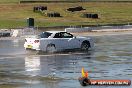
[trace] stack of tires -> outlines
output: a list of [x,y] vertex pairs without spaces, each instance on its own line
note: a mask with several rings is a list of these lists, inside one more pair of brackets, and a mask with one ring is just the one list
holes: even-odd
[[47,6],[36,6],[38,7],[34,7],[33,10],[35,12],[40,12],[46,10],[47,10]]
[[56,12],[51,12],[53,13],[47,13],[47,16],[50,17],[61,17],[60,13]]
[[76,7],[72,7],[67,9],[67,11],[71,11],[72,12],[85,10],[82,6],[78,6]]
[[83,17],[88,18],[92,18],[97,19],[98,18],[98,14],[85,13],[84,15],[83,13]]

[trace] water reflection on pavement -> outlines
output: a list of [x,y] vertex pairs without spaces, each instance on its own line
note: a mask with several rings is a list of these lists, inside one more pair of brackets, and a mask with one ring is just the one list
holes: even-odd
[[[76,52],[72,52],[52,54],[34,54],[34,51],[31,51],[31,52],[27,54],[27,50],[26,52],[23,47],[24,40],[0,40],[0,88],[82,88],[78,81],[78,77],[81,76],[81,71],[80,71],[82,67],[83,67],[90,72],[89,73],[90,78],[95,79],[128,79],[132,80],[132,46],[131,48],[132,42],[132,36],[130,35],[120,35],[116,36],[105,36],[95,37],[95,49],[88,52],[89,53]],[[112,86],[102,86],[100,87],[102,88],[115,88]],[[89,87],[92,88],[96,88],[101,86],[91,86]],[[126,86],[122,87],[118,86],[115,87],[118,88],[126,88]],[[131,88],[132,86],[127,86],[127,88]]]

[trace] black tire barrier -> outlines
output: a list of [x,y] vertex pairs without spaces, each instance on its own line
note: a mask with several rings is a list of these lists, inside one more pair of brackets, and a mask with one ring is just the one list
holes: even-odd
[[61,13],[56,13],[58,12],[54,13],[47,13],[47,16],[50,17],[63,17],[59,14]]
[[86,13],[82,15],[84,16],[82,17],[88,18],[92,18],[97,19],[98,18],[98,14],[94,14]]
[[77,6],[79,7],[72,7],[67,9],[67,11],[72,11],[70,12],[79,11],[85,10],[82,6]]
[[9,33],[0,33],[0,37],[10,37],[12,35]]
[[98,18],[98,14],[92,14],[92,18]]
[[36,12],[47,10],[47,6],[37,6],[39,7],[35,7],[34,6],[33,11]]

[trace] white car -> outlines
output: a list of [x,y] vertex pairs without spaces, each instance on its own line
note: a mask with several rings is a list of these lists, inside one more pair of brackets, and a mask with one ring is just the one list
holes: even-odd
[[86,51],[93,47],[94,45],[93,39],[89,37],[84,37],[74,36],[71,34],[66,32],[60,31],[46,31],[48,32],[43,32],[39,35],[37,35],[27,38],[25,38],[25,42],[24,45],[25,49],[30,49],[43,51],[47,52],[51,52],[62,51],[72,49],[81,49]]

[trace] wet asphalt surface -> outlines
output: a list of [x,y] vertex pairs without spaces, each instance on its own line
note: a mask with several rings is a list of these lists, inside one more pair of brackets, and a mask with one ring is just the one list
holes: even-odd
[[[84,88],[79,84],[78,79],[81,75],[81,68],[84,67],[89,73],[89,77],[92,79],[127,79],[132,80],[132,35],[115,35],[113,36],[94,36],[95,41],[95,45],[94,49],[86,53],[78,51],[74,52],[69,52],[52,54],[38,53],[34,52],[36,51],[26,51],[23,46],[24,42],[24,39],[19,38],[13,39],[1,39],[0,42],[0,88]],[[131,88],[132,86],[88,86],[90,87],[85,87],[88,88]]]

